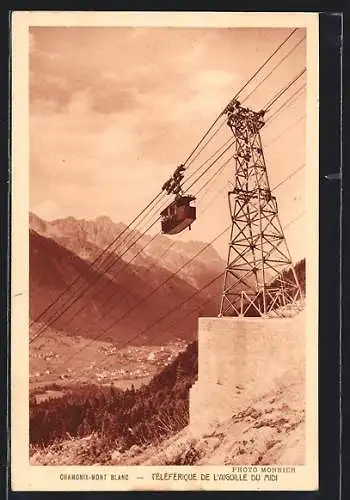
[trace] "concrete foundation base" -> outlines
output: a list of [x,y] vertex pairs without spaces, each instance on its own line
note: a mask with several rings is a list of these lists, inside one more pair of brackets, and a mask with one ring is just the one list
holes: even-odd
[[210,427],[228,419],[242,408],[247,406],[254,400],[283,385],[298,380],[304,379],[305,359],[305,332],[304,313],[300,313],[296,316],[291,318],[272,319],[252,318],[200,318],[198,333],[198,379],[190,391],[190,429],[192,433],[199,434],[207,432]]

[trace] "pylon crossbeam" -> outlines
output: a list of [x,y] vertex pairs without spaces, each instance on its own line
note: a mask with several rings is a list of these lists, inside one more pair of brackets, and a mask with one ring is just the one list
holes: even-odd
[[245,282],[245,278],[249,275],[250,271],[247,274],[247,270],[242,270],[242,272],[245,272],[245,275],[241,276],[237,276],[234,272],[230,271],[228,271],[228,273],[236,278],[236,282],[230,284],[230,286],[223,291],[226,293],[226,294],[230,292],[231,292],[231,290],[235,289],[237,285],[241,283],[241,284],[245,285],[247,289],[251,289],[253,293],[255,291],[254,287],[250,286],[249,284]]

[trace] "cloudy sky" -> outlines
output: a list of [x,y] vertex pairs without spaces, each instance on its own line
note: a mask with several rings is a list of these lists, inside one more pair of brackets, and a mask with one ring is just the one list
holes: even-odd
[[[221,110],[257,68],[290,33],[290,29],[266,29],[132,28],[31,27],[30,35],[30,209],[46,220],[69,216],[88,218],[107,215],[115,221],[129,222],[157,193],[178,164],[184,161]],[[271,124],[267,123],[262,133],[271,185],[277,184],[305,162],[305,93],[303,89],[306,79],[305,74],[271,109]],[[272,67],[295,46],[294,50],[246,101],[254,109],[259,109],[305,67],[305,30],[299,29],[263,74],[246,89],[246,96]],[[224,189],[232,178],[233,166],[232,162],[197,202],[199,214],[205,210],[190,232],[182,233],[180,238],[210,240],[230,221]],[[304,169],[277,190],[282,224],[286,224],[304,211]],[[285,231],[294,257],[303,257],[304,249],[300,235],[303,230],[303,217]],[[212,147],[221,145],[230,133],[228,126],[219,133]],[[301,92],[279,113],[272,115],[299,87]],[[225,256],[227,243],[224,239],[217,243],[218,250]],[[209,149],[200,156],[193,168],[209,156]],[[211,202],[210,210],[204,207]]]

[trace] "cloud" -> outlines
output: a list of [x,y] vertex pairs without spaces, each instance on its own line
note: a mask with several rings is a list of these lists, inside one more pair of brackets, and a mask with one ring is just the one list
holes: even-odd
[[95,88],[90,89],[92,109],[100,113],[112,113],[122,111],[135,109],[137,107],[138,99],[138,95],[134,88],[117,88],[119,86],[110,81],[104,82],[104,86],[100,85]]
[[31,100],[51,100],[57,102],[57,109],[67,106],[75,93],[87,90],[91,93],[92,105],[96,111],[104,113],[127,109],[137,106],[137,95],[153,94],[154,101],[163,93],[182,93],[188,86],[189,80],[195,81],[199,63],[203,65],[208,34],[205,30],[189,30],[141,29],[122,28],[116,29],[50,28],[34,28],[30,33],[36,47],[30,55],[31,81]]
[[[64,112],[47,115],[31,115],[31,206],[39,206],[42,214],[47,205],[44,203],[47,198],[60,201],[62,212],[55,216],[64,216],[72,213],[90,217],[101,212],[110,213],[125,214],[126,219],[136,208],[135,203],[131,201],[137,199],[146,202],[150,192],[158,191],[173,166],[161,165],[155,160],[146,159],[142,153],[143,144],[142,139],[136,132],[140,120],[136,113],[112,113],[105,117],[92,111],[89,91],[75,94]],[[88,200],[95,200],[91,204]]]
[[232,88],[237,79],[237,75],[232,72],[222,70],[212,69],[207,69],[205,70],[196,72],[193,79],[191,83],[191,88],[197,91],[203,91],[203,89],[210,91],[214,91],[222,89]]

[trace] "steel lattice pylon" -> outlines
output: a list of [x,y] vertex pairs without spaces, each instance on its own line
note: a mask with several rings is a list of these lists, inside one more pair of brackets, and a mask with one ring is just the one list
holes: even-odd
[[227,194],[232,222],[227,263],[225,271],[223,291],[219,316],[264,316],[272,314],[279,314],[297,301],[302,298],[302,292],[292,262],[290,254],[279,219],[277,202],[270,189],[260,134],[260,130],[264,125],[264,112],[255,112],[241,106],[237,100],[233,100],[226,108],[227,122],[235,137],[235,155],[236,165],[234,189]]

